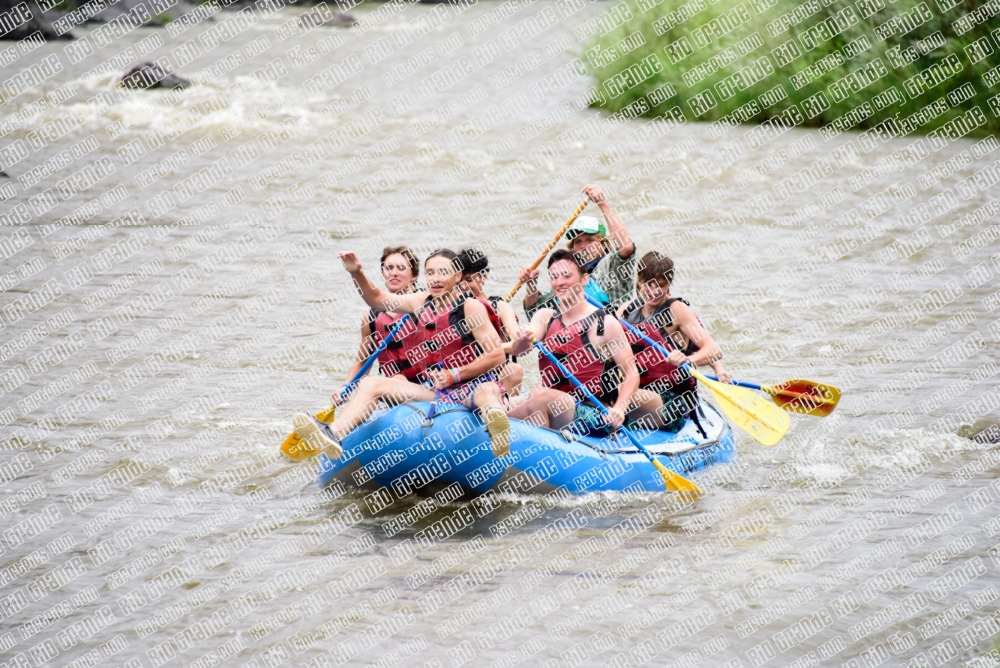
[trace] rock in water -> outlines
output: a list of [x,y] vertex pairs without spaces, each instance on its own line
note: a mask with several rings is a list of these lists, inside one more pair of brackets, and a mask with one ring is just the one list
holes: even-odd
[[121,83],[123,87],[134,89],[150,89],[155,88],[184,89],[190,86],[191,82],[166,70],[154,62],[144,62],[133,67],[122,76]]
[[963,425],[958,429],[957,434],[981,444],[1000,444],[1000,419],[987,417],[978,420],[971,426],[967,425]]
[[323,4],[312,11],[303,13],[298,16],[298,20],[301,26],[308,29],[309,28],[320,26],[325,27],[350,27],[357,25],[358,21],[353,15],[343,12],[334,12],[329,9],[327,5]]
[[178,0],[172,4],[156,2],[155,0],[115,0],[93,14],[87,19],[87,23],[106,23],[118,19],[130,24],[140,24],[146,27],[160,27],[196,10],[196,5],[184,0]]
[[73,35],[68,32],[61,36],[53,26],[50,19],[34,2],[29,4],[15,0],[0,0],[0,15],[3,19],[0,23],[0,40],[23,40],[37,33],[45,40],[68,39],[74,39]]

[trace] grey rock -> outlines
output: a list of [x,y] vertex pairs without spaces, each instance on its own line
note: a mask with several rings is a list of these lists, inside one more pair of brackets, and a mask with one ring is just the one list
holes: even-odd
[[[127,15],[131,12],[133,16],[145,16],[149,17],[142,24],[147,27],[160,27],[169,22],[174,21],[196,9],[196,5],[182,0],[178,1],[170,7],[162,11],[153,4],[152,0],[120,0],[110,4],[94,14],[87,22],[92,23],[106,23],[122,16]],[[135,11],[139,7],[143,8]]]
[[56,12],[44,12],[34,3],[27,3],[26,8],[17,0],[0,0],[0,14],[6,14],[5,25],[16,24],[13,28],[6,30],[0,26],[0,40],[23,40],[37,32],[46,40],[74,39],[73,35],[68,32],[63,35],[59,35],[51,23],[61,14]]
[[87,20],[86,23],[100,24],[107,23],[126,15],[126,11],[119,5],[109,5],[96,13]]
[[972,426],[966,425],[962,425],[957,432],[959,435],[982,444],[1000,444],[1000,420],[993,418],[983,418],[975,422]]
[[134,66],[122,76],[121,83],[123,87],[133,89],[153,89],[157,88],[184,89],[191,85],[190,81],[166,70],[154,62],[145,62]]
[[310,28],[319,26],[324,27],[351,27],[358,24],[358,20],[351,14],[344,12],[335,12],[330,10],[326,4],[317,6],[314,10],[302,13],[298,16],[298,20],[301,25],[306,28]]

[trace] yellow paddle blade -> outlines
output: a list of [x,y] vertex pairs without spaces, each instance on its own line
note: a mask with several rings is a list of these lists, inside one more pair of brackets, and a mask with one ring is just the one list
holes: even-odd
[[[281,450],[285,455],[294,460],[298,461],[319,453],[320,452],[301,439],[297,435],[293,430],[286,438],[281,445]],[[332,406],[317,413],[315,417],[322,422],[329,423],[334,419],[336,407]]]
[[790,417],[777,406],[751,391],[747,389],[710,380],[700,373],[692,369],[691,374],[709,389],[721,409],[729,419],[756,440],[766,446],[773,446],[787,433],[791,423]]
[[655,459],[651,459],[653,464],[661,474],[668,490],[687,494],[696,497],[700,496],[702,492],[698,486],[692,481],[674,472]]
[[281,452],[291,459],[297,461],[319,453],[318,451],[312,448],[308,443],[301,440],[294,431],[281,444]]
[[773,401],[785,410],[808,415],[823,417],[830,415],[837,405],[841,396],[841,390],[834,386],[809,380],[795,379],[772,386],[762,386],[761,390],[772,396]]

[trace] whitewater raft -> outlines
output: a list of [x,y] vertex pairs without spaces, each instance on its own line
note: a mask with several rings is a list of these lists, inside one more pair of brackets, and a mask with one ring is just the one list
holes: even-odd
[[[320,455],[318,482],[321,488],[336,480],[354,488],[372,491],[386,487],[401,497],[412,492],[426,494],[458,482],[469,498],[489,492],[547,493],[560,487],[573,494],[605,491],[634,492],[666,490],[662,476],[622,433],[605,437],[579,436],[567,430],[558,431],[511,419],[512,439],[509,455],[494,457],[488,435],[478,415],[464,407],[447,404],[416,402],[381,409],[343,440],[344,455],[336,460]],[[683,476],[715,464],[733,461],[737,453],[732,429],[716,409],[704,401],[697,408],[697,423],[689,418],[680,433],[634,429],[639,441],[664,465]]]

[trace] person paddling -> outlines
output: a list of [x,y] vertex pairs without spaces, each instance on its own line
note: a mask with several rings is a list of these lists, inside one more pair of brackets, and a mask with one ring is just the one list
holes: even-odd
[[515,311],[502,296],[487,296],[484,287],[489,277],[489,264],[487,256],[474,247],[460,250],[457,259],[462,271],[462,286],[464,290],[490,307],[496,314],[501,324],[504,351],[507,357],[507,362],[499,372],[499,379],[504,386],[508,396],[515,396],[519,394],[524,371],[511,354],[512,341],[516,338],[520,330],[518,319]]
[[655,419],[652,393],[639,390],[639,374],[622,326],[615,318],[587,302],[584,289],[589,278],[580,265],[576,254],[560,248],[548,259],[549,275],[557,300],[557,309],[541,309],[536,312],[528,328],[515,339],[512,352],[519,355],[532,347],[531,338],[539,340],[609,410],[606,417],[596,407],[587,404],[579,392],[547,358],[539,358],[540,383],[529,395],[508,399],[508,415],[558,430],[573,424],[573,429],[584,434],[601,434],[623,425],[627,416],[634,420]]
[[633,334],[627,331],[628,341],[635,355],[640,374],[640,387],[655,394],[654,403],[659,405],[662,422],[658,428],[676,432],[682,428],[686,417],[698,403],[696,382],[692,376],[678,367],[686,363],[693,367],[710,365],[721,382],[731,383],[732,378],[722,364],[722,351],[704,327],[686,300],[670,295],[675,271],[672,259],[656,251],[651,251],[643,256],[639,262],[637,289],[638,297],[619,308],[618,316],[633,325],[651,339],[671,351],[668,358]]
[[[600,207],[605,220],[587,216],[579,216],[566,232],[569,250],[579,255],[579,263],[591,277],[586,289],[589,296],[605,305],[611,305],[615,308],[633,296],[636,267],[635,246],[625,225],[611,207],[600,185],[589,184],[581,190],[589,199]],[[555,309],[557,300],[553,290],[539,296],[537,286],[538,270],[527,265],[521,268],[519,277],[526,287],[524,302],[525,313],[530,320],[539,309]]]
[[[387,291],[397,295],[413,293],[420,269],[419,260],[412,250],[405,246],[384,247],[380,261],[381,270]],[[404,350],[418,344],[416,327],[410,319],[378,357],[379,373],[384,376],[402,375],[406,380],[415,381],[418,371],[406,358]],[[361,342],[355,361],[348,371],[347,378],[353,378],[368,358],[403,316],[382,310],[372,308],[363,319],[361,327]],[[349,397],[342,397],[342,388],[332,394],[333,405],[343,405]]]
[[354,396],[339,413],[333,423],[326,425],[304,413],[297,414],[293,421],[296,434],[333,458],[339,458],[343,453],[340,441],[371,414],[380,399],[392,404],[420,401],[443,401],[481,409],[496,457],[506,455],[509,450],[509,423],[501,401],[503,386],[496,380],[495,371],[505,360],[501,340],[485,306],[476,299],[467,299],[459,286],[461,275],[456,266],[457,254],[447,248],[432,252],[426,259],[424,267],[428,291],[396,296],[374,286],[363,272],[361,263],[353,251],[343,251],[339,255],[364,300],[370,307],[401,314],[409,314],[415,319],[420,343],[405,350],[406,359],[418,370],[415,382],[399,377],[367,377],[361,380]]

